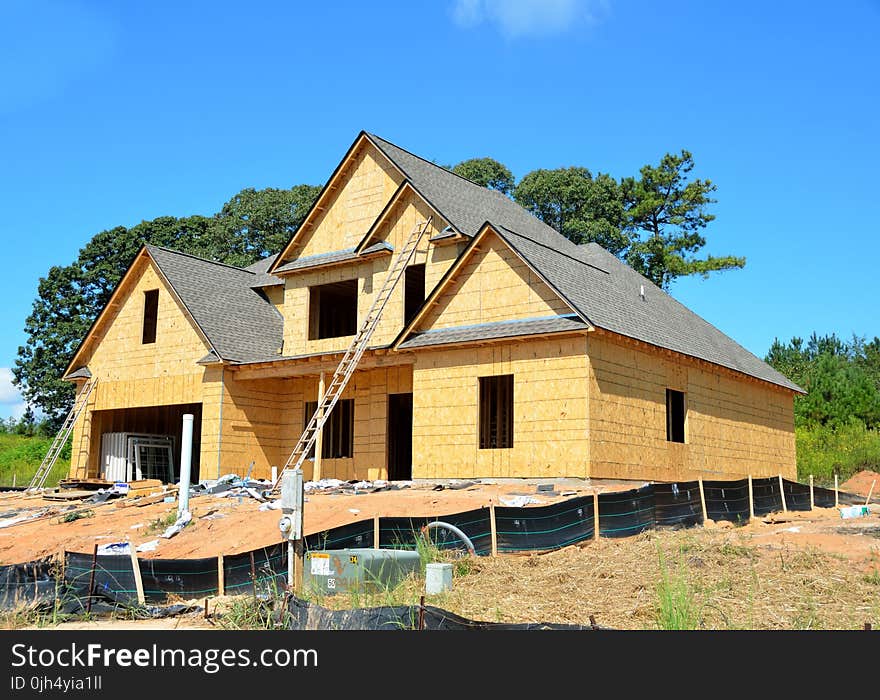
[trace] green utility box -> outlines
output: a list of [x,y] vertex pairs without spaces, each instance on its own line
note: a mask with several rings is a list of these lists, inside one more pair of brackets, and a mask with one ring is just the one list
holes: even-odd
[[359,592],[376,591],[393,587],[412,572],[420,573],[420,558],[418,552],[413,551],[386,549],[354,548],[350,549],[309,551],[304,556],[303,589],[305,593],[330,594],[342,592]]

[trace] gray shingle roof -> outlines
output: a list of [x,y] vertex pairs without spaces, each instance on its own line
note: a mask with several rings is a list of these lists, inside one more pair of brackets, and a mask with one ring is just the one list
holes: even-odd
[[[366,136],[408,177],[413,184],[449,222],[462,233],[473,237],[488,220],[496,229],[502,228],[503,237],[585,318],[598,327],[705,360],[801,392],[798,386],[598,245],[578,246],[539,220],[506,196],[475,184],[372,134]],[[645,285],[647,301],[642,302],[638,295],[641,285]]]
[[[595,243],[582,246],[560,244],[559,249],[542,245],[527,237],[503,228],[500,235],[593,325],[635,339],[711,362],[796,391],[802,391],[797,385],[614,256]],[[645,291],[645,300],[640,295],[642,286]]]
[[277,268],[276,272],[287,272],[315,267],[348,262],[368,256],[385,252],[393,252],[393,247],[383,241],[367,247],[360,253],[356,253],[354,248],[313,255],[296,259]]
[[87,366],[81,366],[75,370],[66,375],[65,375],[64,379],[89,378],[93,377],[91,373]]
[[284,284],[284,280],[274,275],[268,274],[268,269],[274,262],[279,255],[276,253],[256,262],[251,265],[244,268],[245,270],[255,273],[254,280],[250,283],[251,288],[257,288]]
[[245,361],[252,357],[263,357],[278,353],[282,340],[282,318],[275,308],[250,287],[256,273],[147,244],[146,249],[181,300],[218,355],[224,360]]
[[583,331],[587,329],[587,324],[572,315],[510,321],[494,322],[432,330],[412,335],[398,347],[405,349],[464,342],[486,340],[571,331]]

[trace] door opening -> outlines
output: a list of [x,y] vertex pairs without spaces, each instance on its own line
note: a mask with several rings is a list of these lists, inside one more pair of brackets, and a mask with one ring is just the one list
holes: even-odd
[[389,481],[408,480],[412,479],[412,432],[413,410],[413,393],[403,393],[401,394],[389,394],[388,401],[388,477]]

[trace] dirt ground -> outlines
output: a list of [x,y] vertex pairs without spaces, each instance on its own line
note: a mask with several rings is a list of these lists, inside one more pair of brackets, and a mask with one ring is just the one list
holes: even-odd
[[[844,520],[836,509],[771,514],[739,528],[725,522],[681,530],[657,529],[630,538],[594,540],[549,553],[466,558],[457,562],[453,591],[427,599],[429,603],[474,619],[504,622],[551,622],[589,624],[591,614],[600,625],[623,629],[669,627],[663,613],[672,604],[692,627],[712,629],[859,629],[867,622],[880,626],[880,506],[874,504],[867,517]],[[511,480],[459,489],[431,490],[431,484],[415,484],[409,489],[352,495],[308,494],[306,526],[308,533],[375,515],[440,515],[499,502],[502,497],[530,494],[544,503],[602,490],[632,488],[632,483],[557,482],[555,497],[536,493],[536,482]],[[148,532],[151,521],[174,510],[174,504],[122,508],[112,503],[95,507],[93,518],[59,524],[57,514],[43,520],[0,529],[0,562],[22,561],[63,548],[89,552],[94,542],[131,541],[136,544],[158,537],[158,532]],[[156,557],[199,557],[246,550],[277,542],[278,511],[260,512],[256,501],[202,496],[191,501],[196,520],[174,539],[163,540],[156,551],[142,555]],[[370,596],[343,594],[315,601],[336,608],[419,602],[423,581],[414,578],[390,592]],[[66,624],[89,628],[213,629],[200,613],[169,620],[151,621],[99,620]],[[0,495],[0,516],[25,502],[45,508],[45,502]],[[229,609],[230,599],[212,599],[211,611]]]
[[867,497],[873,487],[872,502],[874,497],[880,495],[880,473],[870,470],[864,470],[859,472],[841,485],[842,490]]
[[[140,507],[128,505],[130,499],[121,499],[94,506],[75,505],[91,512],[91,516],[70,522],[61,521],[70,506],[19,493],[0,493],[0,520],[11,517],[17,509],[53,509],[46,516],[0,529],[0,564],[19,563],[54,554],[62,550],[90,553],[95,543],[130,542],[136,546],[158,539],[160,543],[155,550],[138,554],[143,558],[195,558],[234,554],[277,543],[281,540],[278,525],[281,514],[278,510],[259,511],[260,503],[251,498],[200,496],[190,500],[193,522],[171,539],[161,539],[166,524],[156,522],[173,516],[177,503],[162,503]],[[592,492],[595,487],[603,491],[624,490],[640,484],[620,481],[554,480],[556,496],[537,492],[537,484],[549,481],[512,479],[486,483],[476,483],[464,489],[452,489],[446,481],[444,490],[433,490],[438,482],[414,482],[409,488],[351,495],[308,492],[304,512],[304,527],[307,534],[376,516],[431,516],[449,514],[501,503],[499,499],[528,494],[544,505]]]

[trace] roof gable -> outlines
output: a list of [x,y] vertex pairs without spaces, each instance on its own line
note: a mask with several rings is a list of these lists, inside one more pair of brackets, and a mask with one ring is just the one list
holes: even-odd
[[[424,302],[422,308],[398,336],[393,345],[399,348],[414,333],[434,332],[444,328],[473,328],[478,326],[516,321],[546,320],[558,317],[570,318],[578,315],[575,309],[525,260],[514,251],[490,224],[486,223]],[[586,319],[578,319],[584,329],[583,323]]]
[[300,256],[309,256],[356,247],[360,240],[394,192],[403,182],[404,176],[386,156],[361,132],[343,157],[302,222],[269,269],[269,274]]
[[[203,344],[203,348],[211,349],[211,343],[192,317],[187,308],[158,265],[145,248],[141,248],[123,275],[104,307],[95,319],[81,341],[66,369],[63,378],[70,379],[91,376],[85,363],[92,361],[101,344],[109,334],[115,335],[117,343],[120,339],[119,332],[112,330],[121,313],[125,315],[124,323],[129,328],[127,340],[134,342],[133,331],[130,326],[134,322],[133,315],[138,317],[137,324],[142,318],[142,309],[134,299],[134,294],[138,288],[160,288],[168,295],[172,302],[184,317],[197,338]],[[140,342],[139,329],[136,342]]]
[[251,286],[256,276],[254,272],[206,260],[186,254],[148,245],[146,249],[191,315],[219,358],[231,361],[245,361],[254,357],[264,357],[280,353],[284,321],[279,312]]

